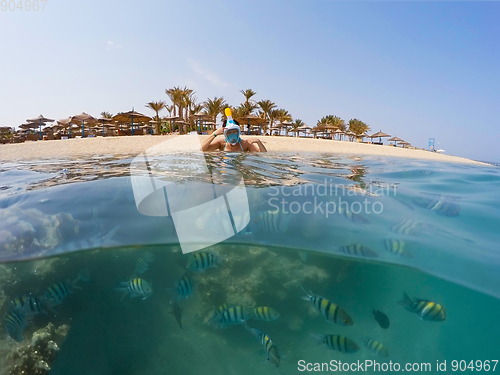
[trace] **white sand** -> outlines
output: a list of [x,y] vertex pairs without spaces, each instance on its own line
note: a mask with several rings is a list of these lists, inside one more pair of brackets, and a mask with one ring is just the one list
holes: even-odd
[[[200,151],[200,140],[206,139],[207,136],[184,135],[156,136],[145,135],[143,136],[103,137],[78,139],[27,142],[19,144],[10,144],[0,145],[0,161],[15,161],[54,158],[70,156],[77,157],[111,154],[117,155],[128,154],[138,154],[153,146],[158,145],[155,150],[165,152]],[[336,153],[356,155],[369,155],[401,157],[470,164],[484,164],[466,158],[444,155],[423,150],[407,149],[392,146],[363,144],[355,142],[334,141],[321,139],[267,136],[260,138],[270,152],[307,152]],[[253,136],[243,136],[243,138],[256,138]]]

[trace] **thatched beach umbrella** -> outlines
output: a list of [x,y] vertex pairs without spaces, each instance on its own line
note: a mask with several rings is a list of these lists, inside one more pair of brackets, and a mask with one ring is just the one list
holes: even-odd
[[260,117],[254,115],[248,114],[250,115],[243,116],[236,119],[240,124],[246,124],[247,126],[247,134],[249,134],[251,125],[262,125],[267,123],[267,120],[263,119]]
[[391,137],[391,136],[381,131],[378,132],[373,134],[368,137],[373,138],[379,137],[379,143],[382,143],[381,138],[384,137]]
[[112,121],[113,123],[113,120],[109,118],[102,117],[98,119],[97,122],[102,125],[103,138],[105,135],[105,125],[107,125],[109,126]]
[[44,124],[48,122],[55,122],[53,121],[55,120],[46,118],[42,115],[40,115],[36,118],[27,120],[28,123],[37,123],[39,126],[39,135],[40,135],[39,139],[42,139],[42,135],[41,130],[42,124]]
[[403,142],[405,141],[401,139],[395,136],[396,137],[393,137],[387,140],[390,141],[392,141],[390,142],[394,141],[394,145],[396,145],[396,142]]
[[149,121],[149,122],[151,129],[151,135],[153,135],[153,128],[155,125],[160,123],[161,122],[154,120],[153,120]]
[[304,136],[305,135],[307,130],[312,128],[310,128],[310,127],[306,125],[303,125],[297,128],[298,132],[299,137],[300,136],[300,132],[304,132]]
[[84,112],[83,111],[80,115],[76,115],[71,117],[71,122],[74,124],[80,125],[81,123],[82,129],[82,138],[84,138],[85,126],[85,120],[89,126],[96,123],[96,119],[92,116]]
[[173,133],[175,126],[175,120],[177,120],[181,118],[178,116],[166,116],[161,119],[167,121],[172,122],[171,126],[171,130]]
[[193,119],[198,120],[198,130],[201,134],[201,121],[203,120],[205,126],[206,120],[212,119],[212,117],[207,114],[202,112],[198,112],[198,113],[190,115],[190,119]]
[[335,132],[333,133],[338,135],[338,139],[341,140],[342,140],[341,136],[345,134],[345,132],[339,129],[338,129],[334,131]]
[[[134,128],[134,121],[135,119],[136,123],[145,122],[152,120],[152,118],[143,114],[136,112],[134,110],[127,112],[123,113],[119,113],[112,117],[112,120],[125,123],[130,121],[131,125],[131,133],[133,136]],[[138,129],[139,131],[139,126]]]

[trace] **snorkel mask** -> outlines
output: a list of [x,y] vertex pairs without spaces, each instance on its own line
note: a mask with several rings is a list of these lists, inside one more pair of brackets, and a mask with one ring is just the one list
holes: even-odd
[[[228,125],[224,130],[224,135],[226,142],[230,143],[233,146],[237,144],[237,143],[241,141],[240,134],[240,130],[239,126],[233,123],[233,124]],[[231,132],[232,133],[228,134],[227,134],[230,130]],[[234,132],[236,129],[236,133]]]

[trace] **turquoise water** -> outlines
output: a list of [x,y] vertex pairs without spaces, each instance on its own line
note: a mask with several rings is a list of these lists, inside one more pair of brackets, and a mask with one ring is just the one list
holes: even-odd
[[[91,281],[76,283],[81,286],[55,307],[59,314],[36,315],[23,331],[25,341],[20,344],[9,338],[0,341],[0,348],[9,351],[28,342],[33,332],[51,322],[57,326],[68,324],[69,333],[52,363],[52,374],[238,374],[275,373],[275,368],[267,362],[260,343],[240,324],[221,330],[210,323],[214,308],[225,303],[251,308],[264,305],[278,310],[280,318],[271,322],[248,320],[248,326],[268,333],[282,356],[279,369],[284,374],[301,373],[299,363],[376,361],[380,363],[430,363],[435,374],[437,362],[447,361],[447,372],[453,372],[452,361],[499,361],[500,263],[499,240],[500,202],[498,198],[500,170],[497,166],[469,166],[404,159],[270,153],[261,155],[212,154],[206,157],[208,172],[194,174],[197,159],[183,154],[160,158],[150,163],[150,171],[164,172],[161,178],[181,187],[196,183],[188,198],[173,200],[169,206],[194,206],[205,187],[227,190],[243,177],[249,209],[249,224],[239,233],[207,248],[225,257],[217,267],[202,273],[185,270],[188,260],[171,216],[147,216],[138,212],[134,176],[134,156],[101,155],[90,160],[52,160],[0,165],[0,276],[3,295],[0,306],[2,316],[9,311],[8,300],[29,292],[41,297],[52,283],[75,279],[83,267],[89,271]],[[147,250],[156,256],[141,277],[153,285],[153,295],[146,299],[122,297],[114,289],[133,275],[138,257],[144,257]],[[309,301],[300,299],[305,295],[300,286],[341,306],[355,322],[351,327],[327,322]],[[398,304],[404,291],[411,297],[432,301],[446,307],[445,321],[426,321]],[[187,271],[194,281],[193,294],[178,303],[182,310],[182,330],[171,311],[169,288]],[[311,334],[341,334],[353,340],[361,347],[357,353],[341,353],[316,344]],[[213,232],[221,225],[215,212],[209,221],[196,218],[181,224],[193,232],[194,243],[207,227]],[[365,336],[383,343],[390,355],[386,358],[375,356],[362,344]],[[374,308],[388,315],[391,327],[382,330],[371,314]],[[390,252],[387,243],[403,245],[402,253]],[[239,218],[235,211],[231,216],[235,226]],[[15,363],[6,359],[0,369]]]

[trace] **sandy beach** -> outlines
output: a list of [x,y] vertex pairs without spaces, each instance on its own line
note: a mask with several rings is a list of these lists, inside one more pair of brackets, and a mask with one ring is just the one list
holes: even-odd
[[[200,141],[209,136],[181,135],[175,135],[157,136],[146,135],[142,136],[113,137],[105,138],[79,138],[67,140],[35,141],[16,144],[10,144],[0,145],[0,161],[14,161],[57,158],[62,157],[83,157],[93,155],[103,155],[138,154],[155,145],[155,151],[167,152],[200,151]],[[319,139],[271,136],[259,137],[270,152],[308,152],[335,153],[357,155],[369,155],[399,157],[469,164],[484,164],[479,162],[465,158],[434,153],[425,150],[407,149],[385,145],[377,145]],[[243,138],[256,138],[252,136],[243,136]]]

